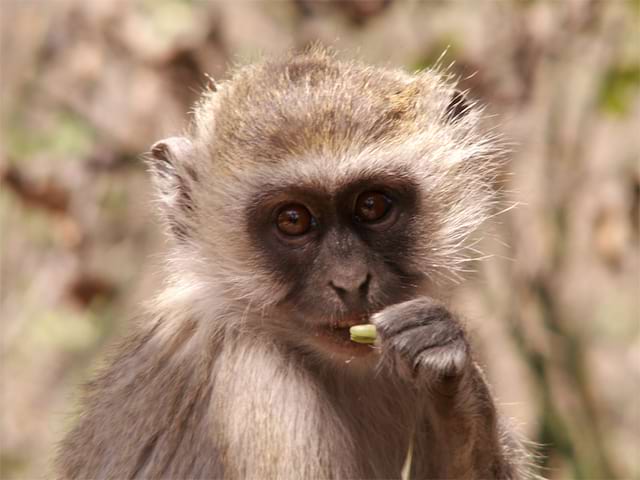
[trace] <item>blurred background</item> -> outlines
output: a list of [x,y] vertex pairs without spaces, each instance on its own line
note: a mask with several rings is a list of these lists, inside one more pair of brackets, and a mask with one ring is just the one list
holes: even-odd
[[86,381],[109,344],[157,288],[164,239],[155,220],[149,182],[140,155],[157,139],[180,132],[188,121],[191,106],[210,77],[222,80],[229,65],[319,42],[336,47],[340,56],[412,71],[430,66],[443,54],[472,96],[489,106],[490,121],[509,139],[513,152],[502,179],[511,210],[495,218],[480,249],[489,255],[453,293],[455,307],[466,317],[503,410],[538,447],[544,474],[552,479],[640,479],[640,0],[543,0],[427,1],[374,0],[241,2],[76,0],[26,1],[1,0],[1,59],[0,224],[2,260],[0,293],[1,363],[1,479],[50,478],[49,466],[56,442],[70,425],[78,386]]

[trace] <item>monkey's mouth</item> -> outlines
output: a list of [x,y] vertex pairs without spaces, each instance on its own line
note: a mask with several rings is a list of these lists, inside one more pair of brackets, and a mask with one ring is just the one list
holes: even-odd
[[368,354],[375,348],[371,345],[356,343],[351,340],[349,329],[353,326],[368,323],[369,314],[358,313],[340,317],[327,324],[321,325],[317,327],[314,333],[314,339],[323,348],[333,353],[350,357],[360,356]]

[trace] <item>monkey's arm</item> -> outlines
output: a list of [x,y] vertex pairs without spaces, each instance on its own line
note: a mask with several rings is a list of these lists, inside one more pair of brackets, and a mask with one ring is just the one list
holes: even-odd
[[[438,455],[433,455],[431,459],[439,459],[438,463],[431,465],[437,478],[517,479],[522,478],[519,472],[522,459],[510,432],[502,427],[491,395],[479,367],[472,363],[460,379],[448,378],[442,380],[439,386],[437,382],[428,390],[423,419],[430,427],[435,434]],[[433,445],[425,445],[432,453]]]
[[426,296],[390,307],[378,314],[373,320],[377,325],[382,345],[382,364],[414,384],[424,399],[414,439],[412,477],[495,479],[520,479],[524,458],[521,448],[500,423],[492,397],[481,370],[473,360],[464,330],[454,315],[441,304]]

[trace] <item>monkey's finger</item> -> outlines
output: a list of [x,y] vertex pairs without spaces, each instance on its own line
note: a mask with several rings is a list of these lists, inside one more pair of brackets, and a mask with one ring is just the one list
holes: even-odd
[[380,334],[385,337],[390,337],[398,334],[404,331],[438,322],[455,321],[452,314],[447,310],[445,306],[428,297],[422,297],[390,306],[372,316],[371,322],[377,326]]

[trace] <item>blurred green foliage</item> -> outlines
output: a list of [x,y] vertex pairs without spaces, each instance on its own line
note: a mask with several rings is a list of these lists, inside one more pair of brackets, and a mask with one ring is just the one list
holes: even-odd
[[51,118],[47,118],[43,124],[33,123],[26,119],[27,112],[23,110],[16,110],[7,122],[6,134],[7,142],[5,148],[10,158],[19,159],[27,159],[34,155],[45,153],[49,155],[62,156],[66,159],[81,158],[87,155],[91,152],[96,139],[96,132],[87,122],[84,118],[68,110],[61,110],[52,112]]
[[633,102],[640,92],[640,64],[625,66],[616,66],[607,71],[602,82],[599,98],[600,104],[603,109],[609,113],[620,115],[628,115],[632,110]]

